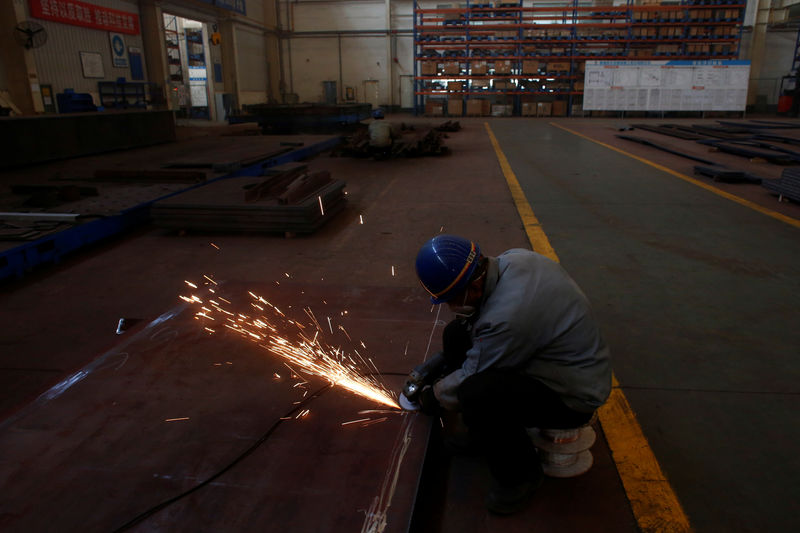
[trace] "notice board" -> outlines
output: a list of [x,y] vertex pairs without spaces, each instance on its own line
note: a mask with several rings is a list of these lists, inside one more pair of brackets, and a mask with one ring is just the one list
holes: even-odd
[[640,111],[743,111],[746,107],[750,62],[739,60],[703,60],[693,61],[678,60],[674,61],[587,61],[585,70],[583,104],[583,110]]

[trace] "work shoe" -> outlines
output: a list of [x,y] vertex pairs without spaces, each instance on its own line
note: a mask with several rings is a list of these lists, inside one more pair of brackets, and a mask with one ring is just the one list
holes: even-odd
[[492,484],[488,493],[486,504],[489,511],[496,514],[505,515],[513,514],[522,510],[542,483],[541,477],[536,480],[528,480],[513,486],[501,484],[493,479]]

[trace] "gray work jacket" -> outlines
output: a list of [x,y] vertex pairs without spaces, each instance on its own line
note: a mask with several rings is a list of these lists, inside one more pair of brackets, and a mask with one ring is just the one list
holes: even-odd
[[368,130],[370,138],[370,146],[378,148],[384,148],[392,145],[393,139],[397,137],[396,129],[392,123],[381,120],[373,120],[369,125]]
[[483,298],[471,330],[473,344],[462,367],[437,382],[434,387],[435,396],[448,409],[458,409],[457,388],[469,376],[490,368],[519,370],[539,380],[557,393],[568,407],[577,411],[590,413],[602,405],[609,396],[611,388],[611,372],[609,351],[603,340],[593,317],[587,298],[559,264],[537,253],[522,249],[512,249],[489,261]]

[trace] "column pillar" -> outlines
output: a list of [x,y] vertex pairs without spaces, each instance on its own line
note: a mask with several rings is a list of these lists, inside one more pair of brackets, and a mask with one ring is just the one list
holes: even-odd
[[11,104],[23,115],[31,115],[44,112],[39,83],[33,52],[24,48],[15,38],[16,24],[26,19],[25,5],[20,2],[5,1],[0,3],[0,20],[5,21],[0,26],[0,58],[6,70],[7,87],[1,89],[6,89]]
[[238,109],[240,100],[240,92],[238,80],[238,74],[236,36],[236,29],[235,24],[231,19],[220,21],[221,47],[223,66],[223,79],[225,87],[225,92],[233,95],[235,100],[234,107]]
[[758,94],[758,79],[760,78],[765,51],[765,47],[767,28],[770,18],[772,0],[754,0],[757,2],[749,55],[751,63],[750,76],[748,87],[747,106],[755,106]]
[[140,30],[142,34],[143,50],[146,68],[146,77],[149,82],[158,84],[160,88],[162,101],[166,103],[167,107],[171,109],[171,100],[166,96],[169,87],[168,70],[166,59],[166,52],[163,31],[163,19],[161,11],[155,4],[154,0],[139,0]]

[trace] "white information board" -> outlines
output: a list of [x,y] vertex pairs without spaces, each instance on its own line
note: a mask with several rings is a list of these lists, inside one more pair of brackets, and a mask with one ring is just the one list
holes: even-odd
[[738,60],[705,60],[701,61],[587,61],[585,70],[583,104],[583,110],[642,111],[743,111],[746,107],[750,62]]
[[189,72],[191,103],[192,107],[207,107],[208,103],[206,87],[207,79],[206,67],[193,67],[189,66]]

